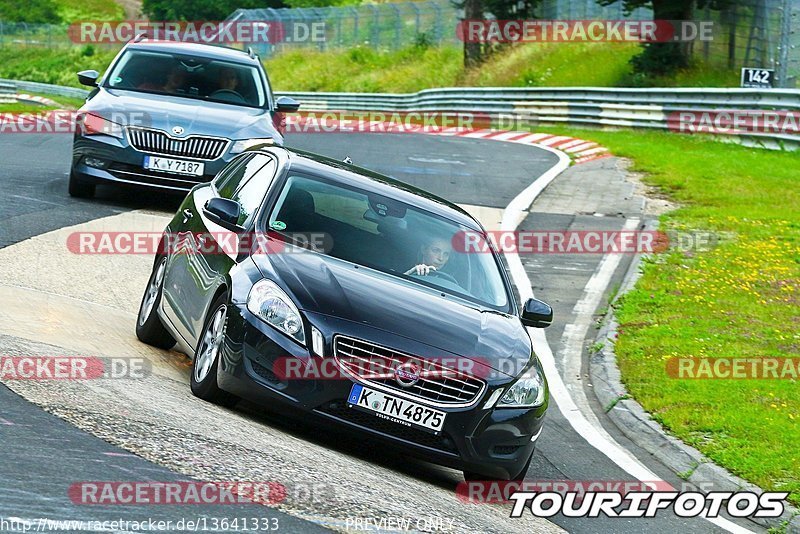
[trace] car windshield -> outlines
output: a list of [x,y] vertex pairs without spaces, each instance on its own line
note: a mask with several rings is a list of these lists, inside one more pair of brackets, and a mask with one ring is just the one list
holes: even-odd
[[225,103],[255,107],[264,107],[266,100],[265,90],[258,70],[252,66],[200,57],[160,52],[137,50],[128,50],[116,65],[107,78],[107,86],[111,88],[176,96]]
[[465,247],[457,245],[460,236],[477,232],[450,220],[382,195],[336,184],[311,175],[291,174],[268,220],[269,230],[286,237],[295,233],[308,237],[308,233],[323,237],[327,245],[322,253],[413,281],[498,310],[508,311],[508,295],[498,260],[492,251],[466,253]]

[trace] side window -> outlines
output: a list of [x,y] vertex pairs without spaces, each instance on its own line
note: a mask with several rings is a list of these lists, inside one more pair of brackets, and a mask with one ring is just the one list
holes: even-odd
[[233,199],[234,193],[268,162],[271,161],[271,157],[261,154],[253,154],[244,157],[242,162],[228,175],[222,180],[217,181],[215,185],[219,196],[224,198]]
[[219,193],[225,186],[232,176],[244,162],[248,161],[254,156],[251,154],[247,154],[239,157],[233,160],[217,174],[212,183],[215,190]]
[[264,199],[268,190],[276,175],[277,165],[275,160],[266,156],[256,155],[256,158],[265,158],[268,160],[258,170],[253,173],[233,195],[231,199],[237,201],[241,207],[241,211],[239,219],[239,225],[246,227],[252,222],[253,217]]

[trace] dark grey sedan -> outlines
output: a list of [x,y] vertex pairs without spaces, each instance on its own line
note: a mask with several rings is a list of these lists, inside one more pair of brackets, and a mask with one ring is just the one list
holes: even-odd
[[163,191],[184,193],[199,183],[210,181],[235,155],[257,145],[283,145],[283,138],[280,125],[283,114],[297,110],[300,104],[286,97],[275,99],[266,73],[256,54],[226,47],[149,40],[140,38],[127,44],[117,56],[103,78],[95,70],[78,73],[79,82],[94,88],[87,101],[78,113],[69,186],[70,196],[92,197],[97,184],[108,184],[142,186]]

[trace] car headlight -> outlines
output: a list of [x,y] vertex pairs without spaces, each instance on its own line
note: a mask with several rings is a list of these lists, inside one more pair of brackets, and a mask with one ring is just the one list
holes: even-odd
[[123,128],[121,125],[94,114],[90,113],[80,113],[76,119],[77,125],[81,134],[85,136],[94,135],[107,135],[121,139],[123,138]]
[[247,309],[252,313],[270,325],[291,337],[305,346],[305,337],[303,323],[298,309],[286,293],[270,280],[262,279],[252,286],[247,301]]
[[260,145],[274,145],[274,139],[270,138],[262,138],[260,139],[253,139],[239,140],[234,143],[231,149],[231,154],[237,154]]
[[532,365],[530,369],[515,382],[506,392],[502,397],[497,405],[498,408],[528,408],[540,406],[545,402],[546,387],[542,372],[537,365]]

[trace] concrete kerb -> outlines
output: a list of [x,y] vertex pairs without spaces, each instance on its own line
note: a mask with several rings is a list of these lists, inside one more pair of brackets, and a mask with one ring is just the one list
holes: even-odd
[[[637,401],[631,398],[622,382],[614,348],[619,326],[614,313],[614,305],[620,297],[632,289],[642,274],[642,261],[645,255],[639,254],[634,258],[625,275],[619,291],[609,307],[596,339],[602,348],[591,356],[589,362],[589,371],[594,391],[601,405],[611,420],[628,439],[663,463],[679,477],[702,492],[717,491],[750,491],[761,494],[764,490],[731,473],[724,468],[715,464],[699,451],[666,432]],[[784,530],[791,534],[800,534],[800,511],[786,503],[784,514],[778,518],[747,518],[760,526]],[[644,230],[655,230],[658,226],[658,221],[647,221]]]

